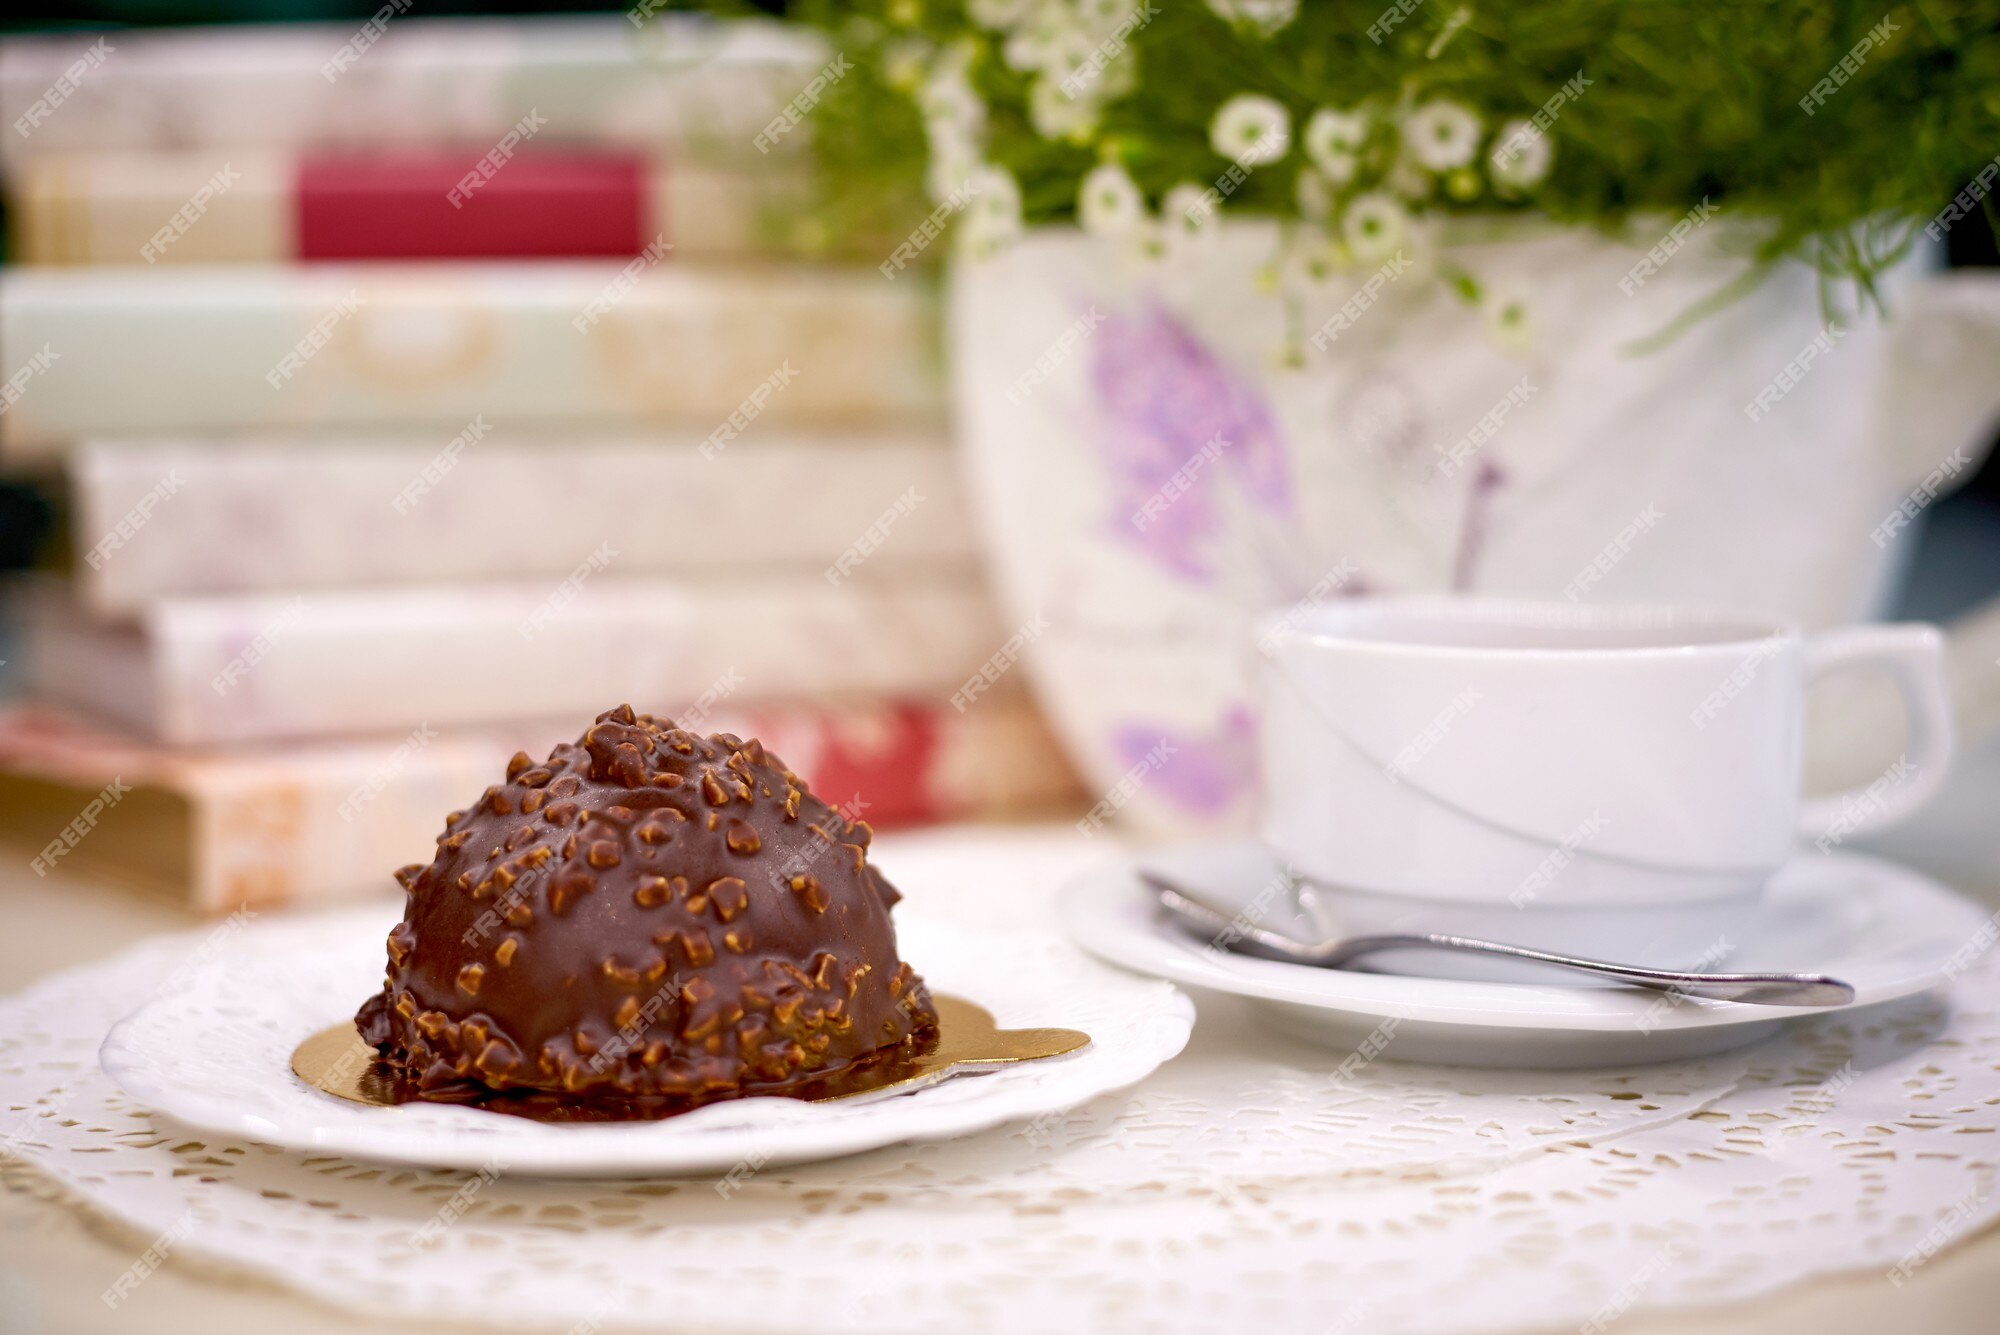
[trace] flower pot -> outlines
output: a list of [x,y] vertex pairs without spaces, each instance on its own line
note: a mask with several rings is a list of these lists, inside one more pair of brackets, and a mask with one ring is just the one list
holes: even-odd
[[1909,514],[1971,472],[2000,399],[2000,284],[1930,274],[1921,255],[1885,277],[1889,321],[1863,315],[1825,327],[1813,274],[1793,264],[1649,350],[1634,349],[1744,272],[1725,221],[1701,226],[1687,246],[1634,277],[1648,246],[1539,222],[1471,223],[1435,252],[1494,292],[1526,298],[1527,336],[1501,336],[1421,264],[1359,267],[1319,284],[1268,279],[1281,236],[1274,224],[1234,220],[1151,261],[1070,229],[1039,229],[993,257],[960,260],[951,272],[949,330],[955,413],[997,580],[1024,633],[1026,669],[1073,757],[1113,809],[1158,832],[1246,829],[1254,805],[1250,625],[1273,610],[1371,593],[1457,591],[1573,600],[1715,603],[1820,628],[1880,613],[1914,544]]

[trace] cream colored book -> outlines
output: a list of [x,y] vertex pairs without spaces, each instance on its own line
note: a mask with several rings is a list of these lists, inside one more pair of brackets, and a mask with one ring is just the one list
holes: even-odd
[[14,460],[57,454],[78,438],[112,434],[403,428],[438,433],[441,443],[482,419],[495,431],[674,428],[693,432],[713,454],[737,448],[777,428],[937,427],[943,420],[933,294],[917,283],[886,283],[875,271],[814,266],[698,267],[642,259],[444,264],[334,263],[269,268],[242,265],[8,270],[0,276],[0,376],[9,397],[0,418],[0,446]]
[[568,574],[536,581],[160,599],[129,622],[92,618],[46,582],[17,590],[26,673],[34,692],[163,743],[207,745],[590,715],[624,701],[644,710],[716,694],[736,705],[827,694],[949,699],[1007,638],[983,581],[972,568],[880,577],[865,570],[836,584],[817,571],[681,579],[622,575],[614,545],[573,552]]
[[[871,572],[961,568],[976,559],[973,525],[955,461],[941,432],[770,432],[729,450],[703,452],[703,439],[687,431],[634,434],[526,434],[495,428],[450,436],[401,433],[384,436],[96,439],[79,445],[66,460],[74,584],[84,603],[99,612],[133,614],[149,601],[181,595],[294,591],[522,579],[560,580],[600,540],[617,550],[619,573],[684,576],[791,568],[823,572],[885,516],[891,526],[866,562]],[[671,522],[652,504],[606,505],[610,496],[670,498]]]

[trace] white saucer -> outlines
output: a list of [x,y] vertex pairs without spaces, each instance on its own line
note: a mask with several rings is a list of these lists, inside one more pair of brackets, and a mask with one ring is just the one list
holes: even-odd
[[116,1084],[142,1104],[200,1130],[300,1151],[431,1167],[585,1177],[727,1173],[838,1156],[904,1142],[949,1138],[1062,1111],[1135,1083],[1180,1051],[1192,1030],[1193,1006],[1176,988],[1103,967],[1048,933],[971,931],[906,911],[897,915],[899,950],[936,990],[972,999],[990,1010],[1003,1028],[1055,1026],[1085,1030],[1093,1041],[1078,1051],[879,1099],[812,1103],[770,1096],[720,1103],[660,1122],[550,1125],[477,1109],[428,1103],[381,1107],[346,1102],[309,1087],[290,1068],[292,1052],[307,1037],[351,1017],[360,1000],[381,986],[384,935],[395,914],[373,908],[252,924],[231,936],[217,934],[189,963],[182,986],[150,1000],[113,1027],[100,1048],[100,1065]]
[[[1819,1012],[1704,1001],[1615,986],[1476,981],[1303,967],[1219,952],[1163,919],[1134,864],[1104,868],[1069,885],[1062,899],[1063,920],[1073,940],[1100,958],[1147,974],[1245,997],[1276,1027],[1312,1042],[1410,1061],[1483,1066],[1583,1067],[1671,1060],[1722,1051],[1765,1038],[1788,1020]],[[1802,854],[1774,877],[1749,929],[1720,969],[1823,972],[1853,984],[1858,1008],[1920,993],[1950,980],[1952,960],[1973,946],[1989,911],[1918,873],[1874,856]],[[1200,889],[1221,908],[1240,912],[1262,893],[1262,924],[1283,931],[1291,906],[1269,894],[1277,864],[1255,843],[1192,846],[1149,854],[1143,864]]]

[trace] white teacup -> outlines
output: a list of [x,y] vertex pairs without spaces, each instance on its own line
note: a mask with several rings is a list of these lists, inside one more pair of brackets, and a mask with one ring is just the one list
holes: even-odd
[[[1854,627],[1808,637],[1789,627],[1708,611],[1440,598],[1373,598],[1276,615],[1261,626],[1261,750],[1264,842],[1310,884],[1342,932],[1444,931],[1667,967],[1725,967],[1767,878],[1791,856],[1800,835],[1824,848],[1899,820],[1935,791],[1949,763],[1952,733],[1937,630],[1924,625]],[[1801,797],[1803,701],[1810,678],[1833,669],[1884,669],[1898,683],[1910,715],[1906,752],[1879,781],[1847,792]]]

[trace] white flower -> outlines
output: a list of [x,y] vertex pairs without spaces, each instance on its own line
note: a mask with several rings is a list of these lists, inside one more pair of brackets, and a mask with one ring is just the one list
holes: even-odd
[[967,13],[974,23],[992,30],[1005,30],[1010,29],[1027,17],[1034,6],[1034,0],[967,0]]
[[967,180],[975,198],[969,212],[974,216],[988,215],[995,219],[1010,220],[1016,224],[1020,221],[1022,201],[1018,183],[1008,169],[986,161],[969,173]]
[[1299,10],[1299,0],[1236,0],[1236,9],[1258,30],[1267,35],[1277,32],[1292,22]]
[[1100,44],[1081,28],[1071,28],[1058,33],[1045,47],[1041,68],[1047,76],[1065,86],[1065,91],[1077,97],[1088,93],[1102,71],[1089,68]]
[[1018,237],[1022,229],[1021,195],[1016,181],[1006,169],[988,163],[979,165],[968,177],[966,183],[972,195],[965,208],[964,241],[977,254],[986,254]]
[[1523,190],[1540,183],[1549,174],[1554,154],[1553,142],[1546,133],[1528,121],[1516,119],[1502,125],[1496,137],[1495,145],[1489,156],[1489,174],[1497,187],[1504,192]]
[[1171,235],[1177,237],[1194,237],[1211,233],[1220,216],[1221,201],[1208,188],[1194,182],[1181,182],[1167,191],[1161,202],[1161,219]]
[[1206,0],[1210,10],[1225,21],[1235,25],[1248,26],[1264,36],[1272,35],[1290,24],[1297,14],[1300,0]]
[[1086,30],[1099,35],[1109,35],[1139,7],[1137,0],[1075,0],[1074,6],[1076,18]]
[[926,177],[927,190],[934,200],[943,200],[959,190],[980,164],[982,153],[977,141],[956,127],[937,127],[930,137]]
[[926,171],[926,187],[931,199],[942,202],[959,193],[978,166],[978,154],[970,150],[939,153],[934,149],[929,159]]
[[1281,286],[1296,289],[1302,284],[1313,286],[1323,285],[1342,269],[1341,256],[1332,241],[1324,236],[1313,235],[1301,238],[1291,249],[1285,260],[1280,278]]
[[956,130],[975,137],[985,128],[986,108],[964,71],[954,65],[941,63],[919,89],[916,100],[928,132],[934,137]]
[[1039,17],[1036,22],[1022,26],[1011,33],[1002,47],[1003,60],[1011,68],[1020,72],[1043,69],[1050,49],[1065,30]]
[[985,109],[962,75],[955,77],[947,74],[931,77],[919,95],[929,152],[927,184],[933,199],[943,199],[960,185],[981,159]]
[[1258,166],[1277,161],[1285,156],[1290,146],[1289,116],[1284,107],[1273,99],[1259,95],[1243,94],[1230,99],[1219,108],[1211,124],[1210,143],[1217,153],[1243,166]]
[[1430,196],[1432,188],[1432,179],[1416,162],[1406,155],[1399,155],[1384,177],[1383,185],[1394,194],[1409,201],[1422,201]]
[[1137,74],[1139,63],[1129,51],[1123,51],[1102,66],[1090,91],[1100,103],[1110,102],[1133,91],[1138,82]]
[[1301,214],[1310,221],[1322,222],[1331,215],[1333,203],[1333,191],[1325,177],[1311,166],[1300,169],[1295,186],[1296,199]]
[[1305,126],[1303,143],[1306,154],[1328,179],[1340,183],[1351,177],[1360,150],[1367,138],[1368,118],[1362,111],[1344,112],[1323,108],[1315,111]]
[[1101,114],[1101,103],[1089,94],[1071,97],[1054,78],[1043,76],[1035,79],[1030,86],[1028,104],[1030,119],[1036,130],[1045,139],[1087,143],[1096,130]]
[[1354,153],[1328,152],[1316,161],[1319,174],[1332,186],[1345,186],[1353,180],[1358,169],[1359,159]]
[[1132,232],[1146,217],[1144,197],[1125,169],[1115,164],[1104,164],[1095,168],[1085,176],[1079,191],[1078,202],[1079,219],[1085,230],[1097,235],[1114,237]]
[[1405,146],[1413,159],[1428,170],[1439,172],[1470,163],[1477,151],[1481,128],[1478,116],[1462,104],[1440,99],[1419,107],[1403,120],[1401,129]]
[[1166,258],[1169,252],[1167,228],[1160,222],[1152,219],[1142,218],[1119,238],[1120,249],[1134,258],[1143,262],[1156,262]]
[[1373,263],[1388,258],[1406,240],[1408,215],[1402,204],[1384,192],[1370,192],[1358,196],[1349,202],[1342,219],[1342,233],[1350,249],[1360,261]]
[[930,44],[917,37],[897,41],[884,48],[883,67],[885,81],[892,87],[905,92],[917,89],[933,52]]
[[1041,69],[1045,77],[1054,82],[1067,97],[1101,104],[1130,92],[1136,83],[1135,64],[1126,51],[1110,51],[1078,29],[1066,34],[1048,47],[1044,54]]
[[1515,351],[1526,351],[1531,349],[1535,340],[1535,332],[1526,295],[1515,291],[1495,291],[1489,290],[1481,294],[1480,305],[1489,334],[1503,347]]
[[1003,58],[1010,67],[1022,72],[1046,71],[1055,51],[1084,31],[1068,6],[1060,0],[1042,0],[1029,15],[1012,29],[1002,47]]

